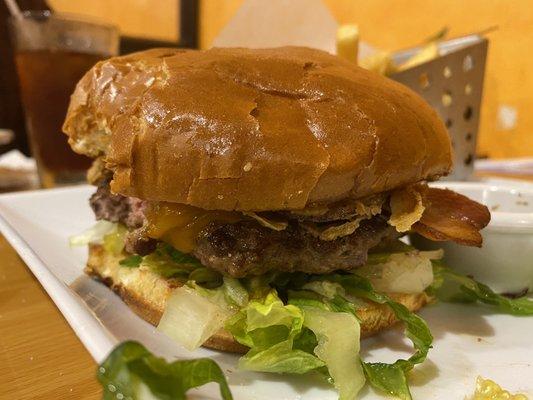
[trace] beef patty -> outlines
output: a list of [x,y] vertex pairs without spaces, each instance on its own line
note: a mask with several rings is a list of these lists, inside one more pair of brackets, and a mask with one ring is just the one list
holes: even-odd
[[100,183],[95,193],[90,197],[89,202],[97,220],[106,220],[112,222],[119,222],[131,229],[139,228],[143,225],[145,218],[144,214],[145,202],[137,198],[129,197],[111,193],[109,185],[110,179],[106,179]]
[[[338,270],[349,270],[362,265],[366,262],[368,250],[384,240],[394,239],[399,236],[396,230],[388,224],[381,214],[361,222],[359,228],[352,234],[329,241],[320,240],[306,228],[301,216],[291,220],[286,230],[276,231],[261,225],[254,220],[245,220],[232,224],[212,223],[199,234],[196,247],[192,254],[206,266],[227,275],[238,278],[253,275],[260,275],[270,270],[276,270],[290,272],[298,271],[315,274],[323,274]],[[96,193],[90,198],[90,204],[98,220],[102,219],[123,224],[128,227],[125,249],[130,253],[145,255],[154,251],[157,241],[143,236],[144,212],[147,205],[144,201],[111,193],[108,180],[100,183]]]
[[260,275],[270,270],[289,272],[299,271],[312,274],[323,274],[338,270],[349,270],[362,265],[366,262],[368,250],[378,244],[383,240],[396,238],[400,235],[380,216],[362,222],[360,226],[353,234],[330,241],[324,241],[314,236],[298,223],[293,220],[284,231],[275,231],[259,225],[254,221],[244,221],[233,224],[212,224],[200,234],[193,254],[205,265],[226,275],[238,278],[253,275]]
[[96,192],[91,197],[89,202],[97,220],[106,220],[112,222],[121,223],[128,228],[128,232],[125,238],[125,250],[129,253],[142,255],[146,255],[154,251],[156,247],[157,241],[144,236],[142,230],[145,220],[145,213],[146,203],[138,198],[128,197],[111,193],[109,185],[110,177],[100,182]]

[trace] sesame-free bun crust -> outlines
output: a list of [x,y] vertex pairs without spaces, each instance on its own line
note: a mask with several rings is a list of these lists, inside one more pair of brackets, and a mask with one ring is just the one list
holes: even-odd
[[[120,267],[119,262],[122,257],[113,255],[105,251],[101,245],[89,245],[89,256],[86,269],[87,273],[101,280],[115,291],[136,314],[153,325],[157,325],[164,311],[166,300],[174,289],[179,286],[174,282],[165,279],[145,268],[126,268]],[[388,306],[376,304],[371,304],[366,308],[356,311],[361,324],[361,337],[368,337],[395,324],[397,320]],[[220,330],[203,345],[213,349],[237,353],[244,353],[249,349],[235,341],[230,333],[224,330]],[[388,294],[391,298],[407,307],[410,311],[415,311],[427,304],[430,299],[424,292],[420,294]],[[184,325],[183,329],[188,329]]]
[[74,150],[93,157],[104,155],[108,168],[115,172],[111,187],[115,192],[148,200],[176,202],[208,209],[231,210],[256,210],[300,209],[311,203],[326,203],[349,197],[359,197],[392,189],[423,180],[432,180],[449,172],[451,165],[451,146],[446,130],[435,111],[414,92],[400,84],[322,51],[297,47],[268,49],[218,48],[203,51],[170,49],[154,49],[99,62],[84,76],[75,89],[63,128]]

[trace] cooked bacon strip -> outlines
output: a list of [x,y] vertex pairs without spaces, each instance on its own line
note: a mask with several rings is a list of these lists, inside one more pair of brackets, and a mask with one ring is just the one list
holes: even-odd
[[482,237],[479,231],[485,227],[490,221],[490,213],[487,207],[472,200],[467,197],[446,189],[428,188],[424,194],[424,200],[425,210],[421,219],[411,228],[417,233],[433,241],[452,241],[464,245],[481,247],[482,243]]

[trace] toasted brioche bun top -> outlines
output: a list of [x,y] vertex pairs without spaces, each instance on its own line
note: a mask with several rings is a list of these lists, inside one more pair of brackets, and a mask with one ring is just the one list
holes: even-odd
[[434,110],[412,91],[400,84],[324,52],[299,46],[257,50],[237,48],[214,49],[203,51],[168,49],[155,49],[99,62],[79,82],[73,94],[63,129],[75,151],[94,157],[105,156],[107,168],[115,172],[111,187],[115,192],[148,200],[176,202],[208,209],[231,210],[256,210],[301,209],[311,203],[327,203],[351,196],[355,198],[385,191],[423,180],[432,180],[448,173],[451,167],[451,146],[447,132]]

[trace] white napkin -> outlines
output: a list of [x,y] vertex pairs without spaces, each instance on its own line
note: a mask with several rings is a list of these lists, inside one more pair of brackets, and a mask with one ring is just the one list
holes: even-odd
[[[284,46],[290,45],[311,47],[336,54],[336,34],[339,25],[327,7],[322,0],[245,0],[233,17],[213,41],[212,47],[238,47],[261,48]],[[359,46],[359,58],[363,58],[375,52],[376,48],[361,40]]]
[[36,171],[36,163],[34,159],[27,157],[22,153],[18,150],[15,149],[0,155],[0,167],[7,169],[27,171]]
[[213,47],[238,47],[261,48],[291,45],[312,47],[334,53],[336,45],[335,41],[338,24],[325,4],[320,0],[245,0],[234,16],[220,33],[213,43]]

